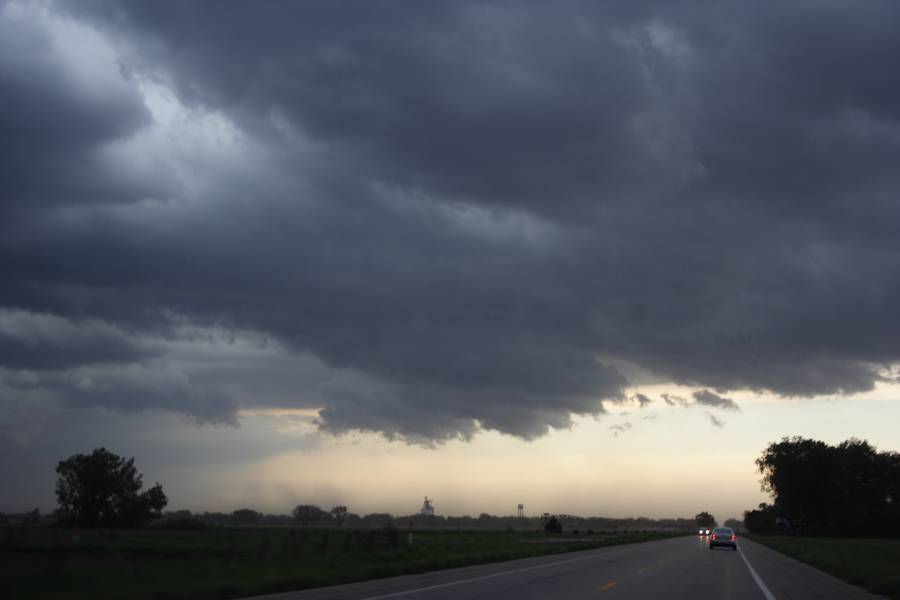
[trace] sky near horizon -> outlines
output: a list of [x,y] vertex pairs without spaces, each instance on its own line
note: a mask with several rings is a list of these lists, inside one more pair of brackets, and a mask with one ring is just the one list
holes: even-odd
[[181,2],[10,0],[0,7],[0,511],[52,510],[55,462],[100,446],[135,459],[147,482],[162,481],[172,509],[287,512],[297,503],[347,504],[352,512],[412,513],[430,496],[439,514],[512,514],[520,501],[529,513],[673,517],[709,510],[722,520],[765,501],[753,462],[767,444],[793,434],[836,443],[856,436],[885,451],[900,448],[900,75],[900,7],[896,3],[766,2],[502,2]]

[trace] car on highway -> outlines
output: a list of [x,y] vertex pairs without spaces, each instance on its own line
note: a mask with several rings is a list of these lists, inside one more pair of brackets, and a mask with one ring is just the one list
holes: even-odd
[[709,528],[701,528],[698,533],[701,536],[709,536],[711,533],[711,529]]
[[733,529],[729,528],[722,528],[718,527],[713,529],[712,533],[709,538],[709,549],[711,550],[718,546],[730,547],[734,550],[737,551],[736,535]]

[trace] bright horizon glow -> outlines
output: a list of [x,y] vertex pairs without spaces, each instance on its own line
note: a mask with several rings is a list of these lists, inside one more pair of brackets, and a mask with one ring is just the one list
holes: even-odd
[[[389,441],[376,434],[356,433],[338,437],[315,432],[315,410],[256,409],[242,412],[242,429],[254,429],[263,420],[273,435],[316,438],[314,449],[279,453],[239,467],[242,478],[234,479],[232,466],[200,476],[172,465],[163,468],[160,477],[170,491],[170,508],[230,511],[245,506],[266,512],[287,513],[297,503],[315,503],[327,508],[340,502],[356,513],[387,512],[397,515],[416,513],[424,496],[435,499],[437,515],[515,514],[516,504],[523,502],[529,516],[544,512],[613,517],[690,517],[702,510],[710,510],[721,522],[771,499],[761,491],[754,461],[767,444],[793,434],[834,443],[853,437],[865,438],[881,450],[896,450],[898,440],[892,424],[900,420],[897,385],[882,384],[874,391],[851,397],[829,397],[776,401],[768,395],[728,394],[742,406],[741,412],[714,411],[727,422],[722,428],[711,426],[706,407],[669,407],[657,398],[661,390],[688,397],[692,389],[658,385],[634,389],[655,398],[647,409],[612,405],[601,418],[577,418],[571,430],[554,431],[531,443],[493,432],[482,432],[470,442],[452,441],[432,449]],[[610,426],[632,422],[632,427],[616,437]]]
[[[76,452],[91,451],[76,442],[87,437],[121,455],[134,456],[146,483],[161,481],[170,499],[168,509],[229,512],[246,506],[267,513],[287,514],[298,503],[312,503],[326,508],[341,503],[357,514],[384,512],[399,515],[417,513],[424,495],[434,499],[437,515],[515,514],[517,503],[524,503],[527,516],[545,512],[610,517],[688,517],[707,509],[722,522],[771,499],[761,491],[754,461],[769,443],[794,434],[835,444],[852,437],[865,439],[881,450],[898,450],[895,422],[900,422],[900,385],[884,382],[865,394],[794,399],[744,392],[725,394],[740,405],[741,411],[667,405],[660,397],[663,392],[690,399],[693,388],[657,384],[628,390],[650,396],[654,402],[641,410],[635,402],[605,403],[607,413],[596,417],[575,417],[572,429],[552,431],[538,440],[528,441],[486,430],[467,442],[458,440],[428,448],[388,440],[378,434],[357,432],[341,436],[318,432],[316,408],[250,408],[238,411],[239,426],[202,425],[182,416],[157,411],[127,415],[96,409],[97,430],[88,434],[65,425],[59,432],[37,429],[29,435],[59,437],[57,460]],[[37,506],[46,512],[53,509],[54,462],[36,467],[30,487],[9,495],[0,511],[17,513]],[[726,423],[721,428],[711,425],[710,413]]]

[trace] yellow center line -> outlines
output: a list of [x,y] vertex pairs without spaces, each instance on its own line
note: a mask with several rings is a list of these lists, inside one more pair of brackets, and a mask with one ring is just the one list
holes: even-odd
[[598,588],[597,587],[597,591],[603,592],[608,590],[617,585],[617,582],[613,581],[612,581]]

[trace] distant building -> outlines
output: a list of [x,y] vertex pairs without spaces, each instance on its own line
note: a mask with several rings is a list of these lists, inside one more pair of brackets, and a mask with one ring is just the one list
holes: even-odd
[[429,500],[426,496],[419,514],[423,516],[434,516],[433,500]]

